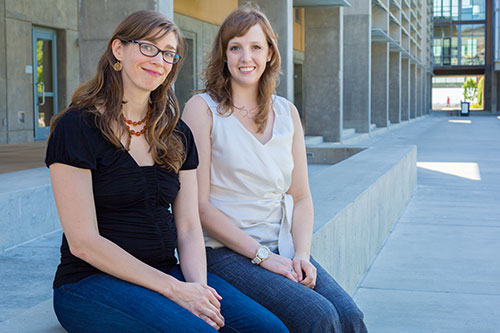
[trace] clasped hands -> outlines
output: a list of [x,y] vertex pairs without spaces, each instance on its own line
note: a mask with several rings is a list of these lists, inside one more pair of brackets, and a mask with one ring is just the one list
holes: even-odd
[[221,306],[219,302],[222,298],[215,289],[205,284],[190,282],[183,282],[179,281],[180,285],[176,288],[176,292],[170,297],[175,303],[188,310],[195,315],[217,330],[224,326],[224,318],[221,313]]
[[292,260],[277,254],[271,253],[269,258],[260,264],[260,266],[274,273],[282,275],[295,282],[300,283],[305,286],[312,289],[315,288],[317,272],[316,267],[309,262],[309,257],[305,255],[296,254]]

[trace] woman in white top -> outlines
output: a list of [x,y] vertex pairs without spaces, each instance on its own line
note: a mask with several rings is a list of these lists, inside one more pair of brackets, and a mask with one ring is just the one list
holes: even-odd
[[276,37],[266,17],[256,8],[245,6],[234,11],[225,19],[216,37],[205,74],[206,87],[204,93],[191,98],[184,110],[183,118],[193,132],[198,149],[200,162],[198,170],[199,204],[201,219],[206,235],[208,270],[226,280],[276,314],[292,332],[366,332],[361,312],[350,297],[319,264],[309,257],[313,226],[313,206],[308,183],[304,136],[296,107],[284,98],[273,95],[280,67],[280,58]]

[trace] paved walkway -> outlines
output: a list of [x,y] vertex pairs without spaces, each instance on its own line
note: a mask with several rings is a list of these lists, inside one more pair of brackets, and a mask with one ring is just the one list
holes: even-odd
[[0,145],[0,174],[4,173],[35,168],[44,167],[45,166],[44,162],[46,147],[46,141],[35,141],[35,142],[20,144],[4,144]]
[[500,118],[493,116],[450,117],[446,115],[433,115],[414,124],[390,131],[364,142],[376,145],[413,144],[418,146],[418,182],[415,194],[360,285],[355,298],[365,315],[369,332],[500,332]]

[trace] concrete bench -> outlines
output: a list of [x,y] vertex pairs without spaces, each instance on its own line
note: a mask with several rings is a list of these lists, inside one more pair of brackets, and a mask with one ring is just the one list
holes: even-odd
[[[409,200],[416,186],[416,148],[412,146],[392,147],[359,147],[365,150],[355,148],[358,153],[339,163],[332,165],[324,165],[310,173],[310,183],[315,209],[315,223],[312,247],[312,254],[336,279],[351,295]],[[9,222],[17,221],[15,225],[6,227],[5,220],[0,220],[0,226],[16,239],[22,239],[18,234],[30,228],[40,224],[30,235],[35,235],[47,229],[53,230],[59,227],[48,176],[47,170],[42,168],[4,175],[0,175],[5,180],[7,175],[15,175],[8,181],[16,190],[11,193],[0,192],[0,207],[10,210]],[[13,312],[12,316],[0,321],[0,332],[63,332],[53,312],[50,288],[54,270],[58,260],[57,247],[60,241],[60,231],[39,240],[38,250],[47,248],[50,240],[50,264],[32,248],[32,260],[43,259],[45,269],[52,269],[38,283],[43,290],[39,292],[38,298],[42,301],[37,301],[29,308]],[[13,251],[29,256],[30,243],[6,252],[2,256]],[[13,281],[12,290],[26,288],[25,281]],[[0,238],[4,249],[10,240],[0,232]],[[12,255],[12,260],[20,260],[17,255]],[[343,150],[354,148],[337,146]],[[24,295],[31,292],[23,290]],[[25,269],[19,266],[19,270]]]

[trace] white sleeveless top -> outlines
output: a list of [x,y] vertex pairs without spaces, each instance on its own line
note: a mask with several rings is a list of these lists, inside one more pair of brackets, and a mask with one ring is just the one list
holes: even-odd
[[[237,226],[260,243],[269,246],[272,250],[278,247],[280,255],[292,258],[294,254],[294,249],[291,230],[293,207],[293,197],[286,193],[291,185],[291,177],[294,166],[292,152],[292,146],[294,127],[290,112],[290,107],[287,99],[277,96],[273,96],[274,101],[273,108],[275,115],[271,140],[264,144],[260,143],[253,134],[249,132],[235,116],[220,115],[217,111],[217,104],[207,93],[199,94],[205,101],[212,112],[211,151],[211,170],[210,203],[221,211]],[[205,235],[206,246],[213,248],[223,247],[221,243]]]

